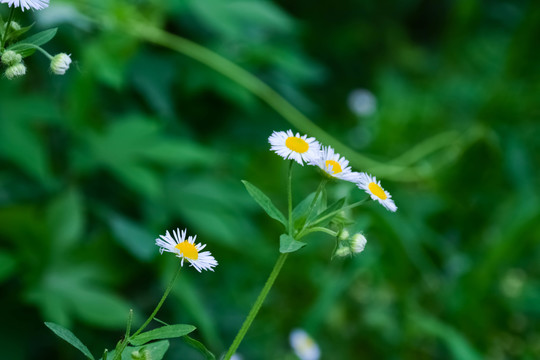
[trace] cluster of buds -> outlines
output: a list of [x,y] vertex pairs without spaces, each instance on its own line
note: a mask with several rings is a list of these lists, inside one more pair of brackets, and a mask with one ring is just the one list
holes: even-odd
[[360,253],[364,250],[367,241],[364,235],[360,233],[356,233],[351,236],[347,230],[343,230],[338,237],[338,245],[335,251],[334,255],[336,256],[343,257]]
[[2,53],[1,60],[2,62],[7,68],[5,72],[5,76],[10,80],[16,77],[22,76],[26,74],[26,66],[22,62],[22,56],[14,51],[10,50],[7,50]]

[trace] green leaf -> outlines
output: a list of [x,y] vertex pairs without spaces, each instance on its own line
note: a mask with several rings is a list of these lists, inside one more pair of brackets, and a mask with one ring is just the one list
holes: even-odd
[[158,253],[153,240],[155,237],[143,227],[139,225],[139,224],[113,212],[107,212],[104,214],[114,235],[116,241],[135,257],[140,260],[145,261],[149,261],[155,257]]
[[268,197],[260,190],[255,186],[247,181],[243,180],[242,181],[251,197],[261,206],[270,217],[282,223],[287,228],[287,221],[284,215],[279,211]]
[[[140,354],[143,351],[147,352],[150,356],[147,358],[154,360],[162,360],[169,347],[169,340],[163,340],[161,341],[155,342],[141,346],[134,347],[130,346],[126,347],[122,353],[121,360],[133,360],[135,354],[138,353]],[[108,352],[107,356],[107,360],[114,359],[115,355],[115,350]]]
[[207,349],[202,343],[194,339],[187,335],[184,335],[182,339],[188,344],[200,352],[206,359],[207,360],[214,360],[216,359],[214,354]]
[[153,340],[162,339],[174,338],[179,337],[186,335],[190,333],[197,328],[191,325],[181,324],[174,325],[169,325],[165,326],[146,332],[144,332],[129,340],[132,345],[142,345]]
[[11,31],[6,38],[6,42],[8,42],[12,40],[12,39],[16,39],[20,36],[27,32],[32,28],[34,24],[31,24],[31,25],[24,27],[20,28],[20,29],[15,31]]
[[37,46],[43,45],[52,39],[56,34],[58,28],[53,28],[38,33],[33,35],[14,44],[6,49],[15,51],[21,55],[22,57],[26,57],[30,55],[35,52]]
[[306,243],[299,241],[295,240],[294,238],[289,235],[283,233],[280,237],[280,250],[279,248],[280,253],[289,253],[294,252],[298,250],[306,245]]
[[331,205],[327,208],[311,221],[310,220],[310,225],[314,225],[323,226],[331,221],[333,217],[339,214],[345,202],[345,198],[342,198]]
[[69,330],[65,328],[60,325],[50,322],[45,322],[45,325],[51,330],[58,336],[76,348],[84,354],[88,359],[94,360],[93,356],[85,345]]

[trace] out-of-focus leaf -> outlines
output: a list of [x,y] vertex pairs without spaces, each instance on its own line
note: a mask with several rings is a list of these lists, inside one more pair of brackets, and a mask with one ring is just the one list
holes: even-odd
[[190,333],[196,329],[193,325],[180,324],[176,324],[174,325],[167,325],[156,329],[141,333],[130,340],[130,343],[134,345],[142,345],[153,340],[157,340],[173,338],[181,337]]
[[79,193],[74,189],[69,189],[54,200],[49,206],[47,210],[46,217],[53,241],[55,245],[53,247],[55,251],[65,250],[75,243],[82,234],[84,226],[84,219],[82,199]]
[[279,249],[280,253],[289,253],[294,252],[307,245],[306,243],[299,241],[295,240],[292,236],[286,234],[282,234],[280,237],[280,247]]
[[189,2],[191,8],[200,19],[210,28],[214,30],[218,34],[225,37],[245,39],[246,34],[249,36],[257,36],[261,33],[269,32],[284,33],[291,31],[293,27],[293,23],[289,16],[271,2],[258,0],[256,1],[236,0],[224,2],[217,0],[197,0]]
[[287,221],[284,215],[277,209],[268,196],[265,195],[262,191],[252,184],[247,181],[243,180],[241,181],[245,186],[248,192],[251,196],[263,209],[270,217],[282,223],[287,228]]
[[148,261],[154,258],[157,254],[155,243],[155,237],[145,229],[134,222],[115,213],[107,213],[105,215],[110,225],[116,240],[121,245],[136,258],[143,261]]
[[58,336],[76,348],[84,354],[88,359],[94,360],[94,358],[87,347],[69,330],[60,325],[50,322],[45,322],[45,325]]
[[5,251],[0,250],[0,283],[11,276],[16,268],[16,263],[15,257],[11,254]]

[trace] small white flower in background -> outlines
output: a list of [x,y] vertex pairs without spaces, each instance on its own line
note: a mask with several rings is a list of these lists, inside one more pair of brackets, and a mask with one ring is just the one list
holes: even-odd
[[236,354],[233,354],[230,358],[230,360],[243,360],[243,357],[241,355],[234,353]]
[[13,78],[22,76],[26,74],[26,67],[23,63],[18,63],[7,68],[5,72],[5,76],[10,80],[14,79]]
[[351,111],[358,116],[368,116],[372,114],[376,111],[377,103],[375,96],[368,90],[364,89],[355,89],[349,94],[348,99],[348,104]]
[[314,158],[319,157],[320,145],[316,139],[312,137],[308,138],[307,135],[300,136],[298,132],[295,136],[291,130],[287,130],[287,132],[282,131],[278,132],[274,131],[268,140],[271,145],[271,150],[276,152],[279,155],[285,159],[293,159],[301,165],[305,162],[307,162]]
[[335,153],[334,149],[329,146],[327,147],[323,147],[320,152],[320,156],[315,158],[310,159],[309,164],[312,165],[317,166],[321,169],[327,174],[331,177],[352,182],[355,182],[358,176],[358,173],[352,172],[348,161],[344,157],[339,156],[341,154]]
[[289,338],[290,344],[296,355],[302,360],[318,360],[320,357],[320,349],[316,343],[304,330],[300,329],[294,329],[290,334]]
[[187,228],[181,232],[177,227],[176,231],[173,230],[173,237],[167,230],[166,235],[160,235],[160,238],[156,238],[156,245],[160,247],[161,254],[165,251],[173,253],[178,257],[181,258],[181,266],[183,266],[184,259],[188,262],[199,272],[202,270],[209,270],[213,271],[213,267],[217,266],[218,263],[209,251],[199,252],[205,248],[206,244],[203,245],[199,243],[195,244],[196,236],[189,236],[186,241],[186,236]]
[[68,70],[70,65],[72,61],[70,57],[71,56],[64,53],[60,53],[56,55],[51,59],[51,61],[50,68],[53,73],[59,75],[64,75],[67,70]]
[[377,181],[375,177],[363,172],[359,174],[356,185],[360,188],[364,190],[370,195],[372,199],[377,201],[387,209],[393,212],[397,211],[397,207],[392,199],[390,194],[382,188],[379,181]]
[[40,10],[46,8],[49,4],[49,0],[0,0],[0,3],[7,3],[9,6],[20,7],[23,12],[26,8],[27,10],[31,8],[35,10]]

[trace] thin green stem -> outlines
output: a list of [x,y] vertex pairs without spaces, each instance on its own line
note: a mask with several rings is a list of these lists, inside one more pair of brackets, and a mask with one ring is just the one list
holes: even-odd
[[39,46],[33,44],[27,43],[25,43],[23,44],[34,48],[39,51],[43,54],[50,60],[54,59],[53,58],[53,56],[51,55],[45,50]]
[[323,232],[335,237],[337,234],[336,232],[326,228],[322,227],[311,227],[301,232],[297,235],[296,241],[307,235],[314,232]]
[[288,173],[287,187],[288,205],[288,230],[290,237],[294,237],[293,219],[292,216],[292,178],[293,160],[290,160],[290,163]]
[[130,339],[136,336],[144,330],[148,324],[152,321],[159,310],[172,289],[174,284],[180,273],[182,267],[180,263],[177,271],[168,286],[159,302],[153,312],[143,324],[133,335],[129,336],[129,332],[131,327],[131,322],[132,310],[130,310],[130,317],[126,331],[126,335],[119,345],[117,346],[113,360],[117,360],[121,358],[122,353],[127,346]]
[[287,259],[288,253],[284,253],[279,256],[270,275],[267,280],[262,290],[257,298],[248,315],[241,328],[235,338],[233,342],[225,355],[224,360],[229,360],[236,351],[243,339],[251,325],[263,303],[275,281],[275,280],[280,272],[283,265]]
[[1,42],[0,46],[0,50],[3,51],[7,36],[8,32],[9,32],[15,9],[15,6],[12,6],[11,9],[4,31]]

